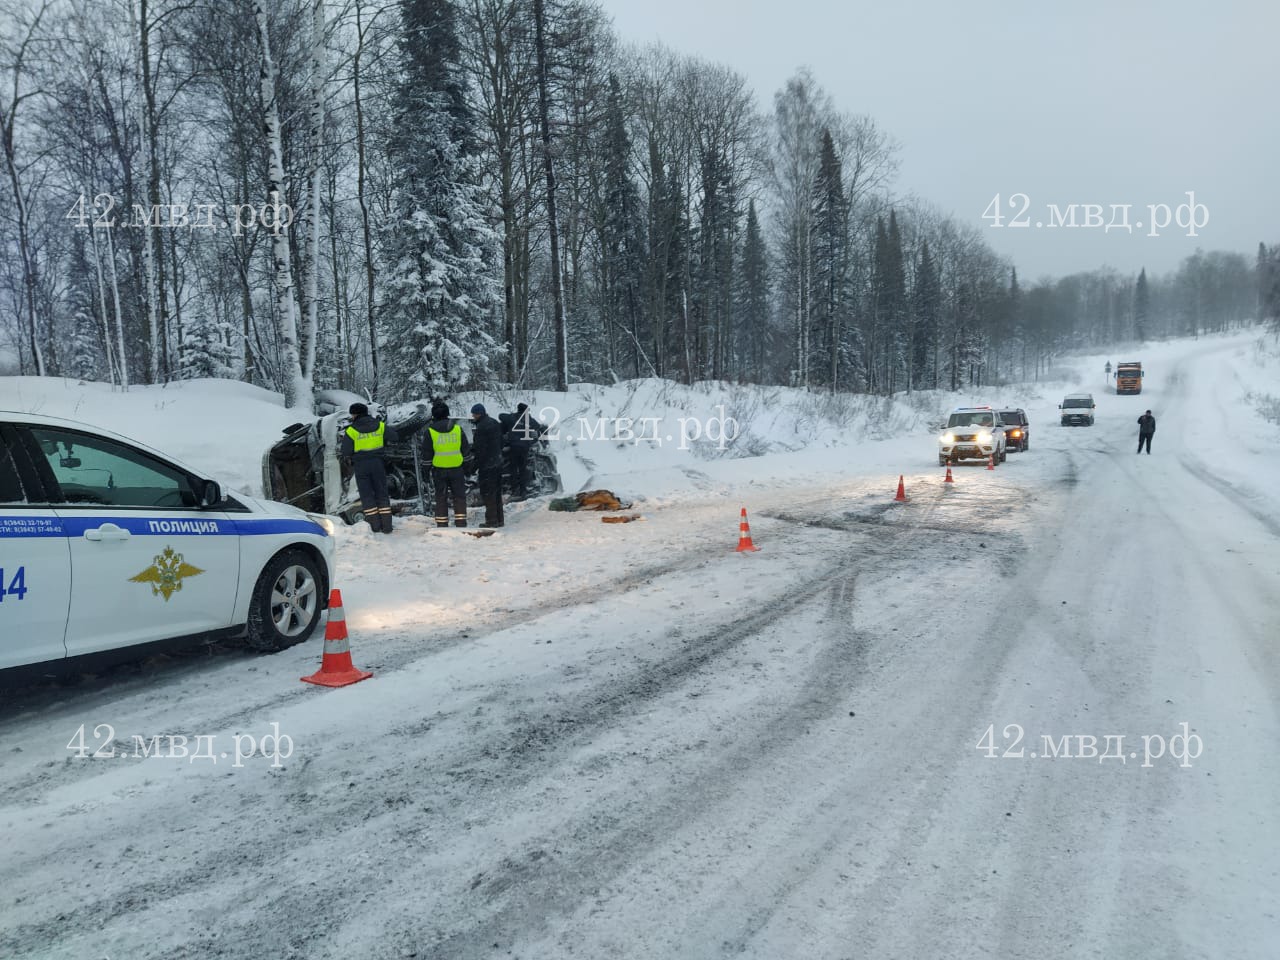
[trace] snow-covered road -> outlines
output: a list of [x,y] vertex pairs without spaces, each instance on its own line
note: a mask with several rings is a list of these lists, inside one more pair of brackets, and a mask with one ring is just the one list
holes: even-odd
[[[739,500],[719,495],[722,477],[753,462],[715,463],[702,492],[646,508],[647,522],[611,528],[594,517],[529,510],[490,540],[432,536],[412,520],[386,541],[345,530],[340,571],[356,662],[377,675],[347,690],[323,691],[296,682],[316,664],[318,641],[269,658],[234,654],[162,664],[138,677],[27,691],[0,711],[0,957],[29,958],[702,958],[1230,958],[1271,960],[1280,954],[1280,547],[1280,501],[1267,490],[1275,443],[1232,434],[1233,411],[1219,400],[1241,364],[1238,340],[1170,349],[1140,398],[1103,396],[1096,428],[1059,429],[1052,400],[1032,409],[1033,445],[993,472],[966,466],[944,487],[928,437],[903,437],[802,484],[741,477],[760,554],[734,555]],[[240,732],[260,737],[276,725],[293,743],[287,760],[77,759],[67,747],[80,725],[111,724],[118,746],[156,735],[212,736],[219,752]],[[1152,455],[1135,456],[1137,415],[1150,406],[1160,419]],[[909,503],[891,504],[897,472],[907,472]]]

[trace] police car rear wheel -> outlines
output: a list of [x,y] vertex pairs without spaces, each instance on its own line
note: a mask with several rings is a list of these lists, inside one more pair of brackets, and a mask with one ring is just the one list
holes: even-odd
[[304,552],[289,551],[274,557],[263,571],[255,588],[251,604],[246,642],[251,648],[267,651],[278,651],[305,640],[313,631],[321,613],[322,585],[315,561]]

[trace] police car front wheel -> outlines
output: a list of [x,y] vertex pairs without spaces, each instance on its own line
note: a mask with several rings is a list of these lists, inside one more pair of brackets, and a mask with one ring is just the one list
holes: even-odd
[[315,560],[302,551],[290,550],[276,556],[265,567],[256,585],[250,607],[246,642],[251,648],[267,651],[281,650],[304,640],[311,635],[320,616],[324,586]]

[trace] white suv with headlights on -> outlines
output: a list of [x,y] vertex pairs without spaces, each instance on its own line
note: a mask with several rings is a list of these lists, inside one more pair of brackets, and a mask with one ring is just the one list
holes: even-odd
[[988,406],[975,407],[958,407],[950,413],[946,426],[938,440],[938,464],[943,466],[966,459],[991,459],[993,463],[1001,463],[1007,458],[1005,429],[998,410]]

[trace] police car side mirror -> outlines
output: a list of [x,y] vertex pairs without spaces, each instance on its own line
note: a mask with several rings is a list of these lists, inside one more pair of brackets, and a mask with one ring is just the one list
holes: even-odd
[[197,480],[196,482],[199,493],[200,506],[205,507],[213,506],[222,502],[223,498],[223,494],[219,484],[211,480]]

